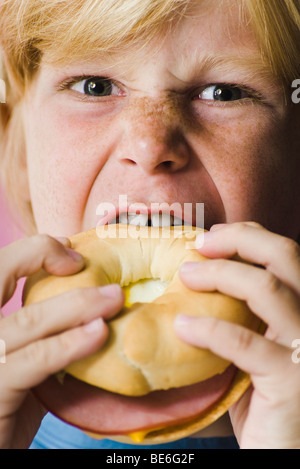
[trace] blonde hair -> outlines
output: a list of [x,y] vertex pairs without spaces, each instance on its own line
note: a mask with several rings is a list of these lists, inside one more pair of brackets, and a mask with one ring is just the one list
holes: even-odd
[[[3,0],[0,10],[0,43],[5,63],[4,75],[7,85],[7,105],[0,105],[0,164],[6,190],[17,206],[25,222],[25,231],[32,232],[35,228],[30,204],[23,199],[16,179],[21,162],[26,159],[20,108],[20,103],[27,87],[39,66],[43,53],[47,50],[47,55],[53,62],[66,61],[67,56],[70,61],[83,60],[96,54],[111,55],[129,46],[142,47],[148,44],[154,37],[166,35],[169,28],[183,16],[188,14],[188,9],[191,4],[191,0],[26,0]],[[281,82],[284,88],[288,89],[295,78],[299,78],[300,56],[300,0],[237,0],[241,9],[241,19],[248,20],[260,44],[263,61],[270,67],[275,79]]]

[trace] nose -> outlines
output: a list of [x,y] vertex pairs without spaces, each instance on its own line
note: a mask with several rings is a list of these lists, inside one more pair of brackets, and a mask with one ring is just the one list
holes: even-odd
[[150,175],[164,172],[173,173],[181,170],[188,164],[189,158],[189,147],[180,124],[180,109],[173,104],[163,101],[158,102],[154,99],[141,98],[133,104],[124,117],[124,128],[122,136],[118,146],[118,158],[121,164],[125,166],[135,166]]

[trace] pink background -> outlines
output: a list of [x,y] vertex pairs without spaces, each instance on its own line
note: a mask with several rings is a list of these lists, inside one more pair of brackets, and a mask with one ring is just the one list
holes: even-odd
[[[0,187],[0,248],[1,248],[22,237],[23,235],[13,222],[6,203],[3,192]],[[2,309],[2,313],[6,315],[20,308],[21,304],[21,295],[24,282],[24,279],[22,279],[18,282],[18,286],[15,293],[12,298]],[[0,267],[3,268],[3,266]]]

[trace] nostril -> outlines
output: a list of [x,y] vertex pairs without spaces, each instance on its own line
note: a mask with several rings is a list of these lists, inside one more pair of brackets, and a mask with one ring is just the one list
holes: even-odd
[[162,164],[164,168],[169,169],[171,169],[173,165],[174,162],[172,161],[165,161],[160,164]]
[[175,165],[174,166],[174,161],[168,160],[164,161],[163,161],[157,165],[155,169],[157,171],[158,170],[172,171]]
[[128,158],[124,158],[123,161],[123,162],[129,166],[130,165],[132,166],[138,164],[132,159]]

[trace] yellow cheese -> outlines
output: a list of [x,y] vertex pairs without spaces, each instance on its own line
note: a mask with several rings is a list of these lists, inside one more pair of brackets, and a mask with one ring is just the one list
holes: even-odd
[[168,285],[168,282],[164,282],[158,279],[145,279],[139,281],[135,283],[130,284],[123,288],[125,296],[125,306],[129,308],[133,304],[138,302],[143,303],[150,303],[163,294],[166,289]]
[[[131,440],[135,443],[142,443],[146,437],[147,437],[148,433],[161,429],[163,427],[158,428],[153,428],[146,430],[142,430],[129,433],[126,435],[131,438]],[[107,438],[110,436],[108,435],[102,435],[87,431],[84,431],[84,433],[91,437],[95,439],[100,439]]]
[[135,443],[142,443],[146,437],[149,432],[150,431],[144,430],[146,431],[138,431],[130,433],[128,435],[132,440]]
[[157,428],[153,428],[137,431],[127,434],[135,443],[142,443],[149,433],[163,429],[164,427],[155,427]]

